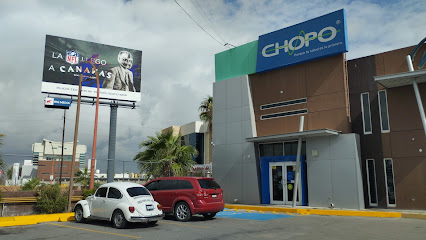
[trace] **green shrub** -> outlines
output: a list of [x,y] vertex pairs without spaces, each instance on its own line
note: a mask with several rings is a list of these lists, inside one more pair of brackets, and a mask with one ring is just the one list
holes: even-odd
[[68,202],[68,197],[66,191],[62,191],[58,184],[50,185],[43,184],[38,187],[37,190],[36,204],[36,208],[39,213],[49,214],[56,213],[60,213],[64,212],[67,206]]
[[40,180],[36,178],[32,178],[32,179],[25,183],[21,188],[21,190],[26,191],[35,190],[38,185],[40,185]]
[[94,194],[101,184],[97,182],[94,183],[94,188],[90,190],[91,189],[83,189],[82,194],[84,199],[85,199],[90,195],[94,195]]

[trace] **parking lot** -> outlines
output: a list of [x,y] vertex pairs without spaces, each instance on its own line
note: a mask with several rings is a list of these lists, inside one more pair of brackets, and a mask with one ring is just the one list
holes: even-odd
[[118,229],[112,228],[110,222],[98,221],[90,221],[84,224],[80,224],[73,222],[48,222],[34,225],[0,228],[0,239],[27,240],[42,239],[51,240],[100,239],[204,239],[210,240],[223,239],[341,239],[349,240],[354,239],[406,239],[423,239],[426,234],[426,221],[419,219],[385,218],[352,217],[307,215],[283,213],[247,211],[243,210],[227,210],[220,213],[212,220],[206,220],[201,216],[194,216],[189,222],[177,222],[171,217],[167,217],[154,226],[150,226],[146,224],[130,224],[127,229]]

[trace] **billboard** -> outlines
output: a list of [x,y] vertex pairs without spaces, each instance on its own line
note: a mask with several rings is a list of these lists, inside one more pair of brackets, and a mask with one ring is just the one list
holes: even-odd
[[46,35],[42,86],[41,91],[44,93],[52,93],[73,96],[77,96],[80,74],[83,74],[84,78],[82,90],[82,96],[89,97],[96,97],[96,73],[89,62],[96,66],[99,75],[100,95],[101,100],[102,99],[133,101],[140,101],[141,95],[141,74],[142,52],[137,50],[112,46],[68,38]]
[[71,99],[66,99],[56,98],[46,97],[44,102],[46,108],[53,108],[68,109],[71,105]]
[[346,16],[345,10],[343,9],[330,13],[314,19],[260,36],[258,40],[258,45],[256,71],[257,73],[312,60],[343,53],[348,51],[347,37]]

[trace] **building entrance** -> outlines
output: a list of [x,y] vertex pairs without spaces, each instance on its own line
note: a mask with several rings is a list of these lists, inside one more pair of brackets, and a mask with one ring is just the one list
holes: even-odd
[[[293,202],[293,192],[295,181],[295,174],[296,162],[269,162],[269,172],[270,180],[269,178],[270,194],[270,204],[276,204],[291,205]],[[301,204],[299,195],[301,191],[298,191],[297,200],[297,204]],[[300,180],[298,184],[298,190],[302,189]]]

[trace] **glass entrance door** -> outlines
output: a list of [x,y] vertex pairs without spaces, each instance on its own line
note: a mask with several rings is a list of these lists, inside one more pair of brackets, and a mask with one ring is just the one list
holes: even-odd
[[[269,162],[270,174],[270,204],[276,204],[291,205],[293,201],[293,193],[295,181],[295,162]],[[298,186],[297,204],[300,204],[300,197],[299,197],[301,189],[301,184],[299,181]]]

